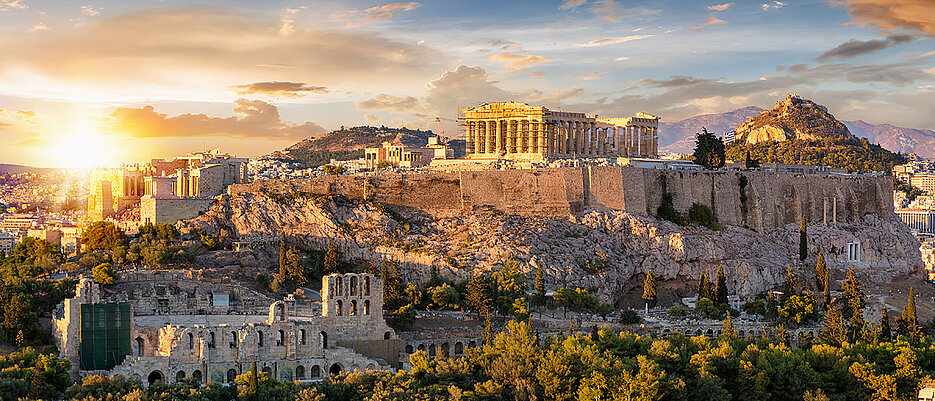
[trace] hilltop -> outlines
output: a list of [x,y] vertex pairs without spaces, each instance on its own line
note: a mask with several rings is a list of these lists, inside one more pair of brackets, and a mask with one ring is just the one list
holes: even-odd
[[727,147],[727,159],[744,160],[747,153],[763,162],[823,165],[844,169],[851,172],[889,171],[895,165],[905,163],[905,159],[901,156],[871,143],[865,138],[858,138],[852,134],[844,123],[837,120],[825,107],[808,100],[791,95],[784,100],[777,102],[773,109],[767,110],[741,124],[735,131],[735,141]]
[[434,135],[432,131],[403,128],[397,128],[365,126],[342,128],[317,137],[305,139],[281,151],[274,152],[264,157],[269,158],[279,158],[297,160],[303,162],[310,167],[314,167],[327,163],[332,159],[345,160],[361,158],[365,147],[377,145],[386,142],[394,144],[414,147],[425,146],[429,137]]
[[659,139],[660,151],[688,154],[693,151],[695,144],[695,134],[701,131],[701,127],[707,128],[710,132],[714,132],[720,135],[730,131],[747,120],[760,114],[764,109],[754,106],[750,106],[725,113],[700,115],[674,122],[660,122]]

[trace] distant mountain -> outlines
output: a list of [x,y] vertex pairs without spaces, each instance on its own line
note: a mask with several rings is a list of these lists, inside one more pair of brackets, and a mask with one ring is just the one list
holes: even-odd
[[750,106],[725,113],[701,115],[675,122],[662,122],[659,129],[659,141],[660,151],[670,153],[691,153],[695,145],[695,134],[701,131],[703,126],[710,132],[714,132],[722,136],[747,120],[760,114],[764,109],[754,106]]
[[432,131],[382,127],[360,126],[356,127],[343,128],[312,138],[307,138],[281,151],[277,151],[263,157],[272,158],[280,158],[298,160],[310,167],[315,167],[329,162],[332,158],[338,160],[349,160],[363,157],[364,148],[370,146],[376,146],[384,142],[411,147],[420,147],[426,145],[429,137],[434,135]]
[[[700,115],[675,122],[664,122],[660,124],[659,135],[660,152],[689,154],[693,151],[695,134],[699,132],[704,127],[720,136],[734,129],[747,120],[757,116],[765,110],[754,105],[724,113]],[[871,143],[875,143],[890,151],[904,154],[913,153],[928,159],[935,159],[935,130],[900,127],[889,124],[873,124],[858,120],[856,121],[842,121],[853,136],[868,139]]]
[[867,140],[853,135],[844,123],[839,121],[823,106],[806,99],[790,95],[786,99],[777,102],[773,109],[764,111],[741,124],[736,128],[735,140],[727,148],[726,157],[733,160],[745,160],[747,154],[763,162],[822,165],[845,169],[850,172],[889,171],[894,165],[905,163],[905,158]]
[[858,120],[845,122],[850,131],[857,136],[866,138],[892,151],[905,154],[914,153],[927,159],[935,158],[935,131],[930,130],[899,127],[888,124],[872,124]]
[[3,172],[11,174],[17,174],[26,172],[39,173],[39,174],[46,173],[56,170],[60,170],[62,169],[48,168],[34,167],[21,165],[11,164],[0,164],[0,172]]

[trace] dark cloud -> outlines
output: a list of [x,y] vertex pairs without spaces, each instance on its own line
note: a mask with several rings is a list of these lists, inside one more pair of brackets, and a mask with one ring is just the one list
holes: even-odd
[[880,39],[865,41],[851,40],[825,52],[815,60],[822,62],[835,58],[844,59],[856,57],[865,54],[874,53],[899,44],[910,42],[915,39],[912,35],[893,35],[884,39]]
[[300,97],[315,93],[328,93],[327,87],[321,86],[310,86],[304,83],[273,81],[271,82],[261,82],[249,84],[233,86],[231,88],[236,90],[238,94],[243,96],[252,95],[286,96],[287,97]]
[[192,137],[217,136],[282,139],[303,138],[314,136],[327,131],[315,122],[307,122],[302,125],[282,122],[277,106],[258,100],[237,99],[233,111],[237,116],[226,118],[201,114],[184,114],[172,117],[156,112],[153,106],[145,106],[141,108],[131,108],[119,107],[109,116],[108,127],[111,131],[123,133],[142,138],[167,137]]
[[883,31],[891,31],[899,29],[919,32],[930,37],[935,37],[935,1],[929,0],[843,0],[837,3],[847,8],[852,19],[852,23],[864,25],[873,25]]

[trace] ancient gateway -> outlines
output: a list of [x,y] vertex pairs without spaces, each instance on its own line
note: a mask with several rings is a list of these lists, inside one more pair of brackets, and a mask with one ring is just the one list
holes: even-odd
[[466,154],[470,158],[546,159],[551,158],[639,156],[657,157],[658,139],[657,133],[659,117],[643,113],[627,118],[600,118],[576,112],[553,111],[544,107],[515,102],[489,103],[461,110],[461,120],[466,129]]
[[88,278],[81,279],[74,298],[67,299],[57,308],[52,323],[59,350],[72,364],[75,377],[98,373],[118,374],[150,384],[160,381],[193,380],[205,383],[232,383],[238,375],[248,372],[255,361],[259,370],[280,381],[304,381],[352,370],[392,370],[400,368],[408,358],[403,341],[385,324],[382,313],[383,299],[382,281],[371,274],[332,274],[322,279],[321,301],[299,307],[272,300],[260,293],[246,288],[214,283],[209,288],[194,279],[187,284],[181,280],[124,280],[106,294]]

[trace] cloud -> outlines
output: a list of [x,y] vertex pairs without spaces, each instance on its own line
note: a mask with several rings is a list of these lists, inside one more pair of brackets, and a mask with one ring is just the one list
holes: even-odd
[[587,0],[566,0],[560,5],[559,10],[573,10],[587,3]]
[[677,76],[672,76],[667,80],[642,79],[639,81],[652,87],[659,88],[681,87],[693,85],[706,82],[711,82],[712,80],[699,79],[688,76]]
[[[448,62],[445,55],[428,46],[394,41],[374,32],[328,31],[306,28],[286,36],[280,35],[280,19],[245,15],[214,8],[158,9],[95,19],[82,28],[49,30],[41,35],[9,34],[4,37],[3,55],[0,59],[0,93],[28,93],[32,96],[49,99],[92,99],[110,102],[140,102],[155,99],[211,101],[229,94],[220,91],[217,82],[256,82],[268,80],[271,68],[275,67],[275,80],[289,82],[313,82],[321,86],[384,91],[425,84],[425,76]],[[14,71],[26,72],[18,76],[10,75]]]
[[579,47],[592,47],[610,45],[618,44],[641,39],[647,38],[653,36],[649,34],[643,34],[641,35],[631,35],[620,37],[615,37],[591,40],[591,41],[584,43],[574,44],[574,46]]
[[356,108],[363,110],[383,110],[387,109],[402,113],[419,111],[420,107],[420,103],[419,99],[411,96],[394,96],[386,94],[380,94],[373,98],[360,102],[356,103]]
[[380,122],[381,121],[381,117],[371,114],[366,114],[365,117],[369,124],[373,124],[374,125]]
[[301,125],[283,122],[276,106],[259,100],[238,99],[233,110],[236,116],[225,118],[201,114],[184,114],[172,117],[156,112],[153,106],[146,106],[139,108],[118,107],[109,117],[106,122],[106,128],[113,132],[123,133],[138,138],[181,137],[197,137],[216,136],[250,138],[293,139],[311,137],[327,131],[315,122],[307,122]]
[[708,10],[717,11],[724,11],[726,10],[734,4],[729,2],[727,3],[719,4],[715,5],[711,5],[707,7]]
[[231,86],[231,88],[236,90],[238,94],[242,96],[257,95],[281,96],[292,97],[300,97],[315,93],[323,94],[328,92],[327,88],[323,86],[310,86],[304,83],[272,81],[273,82],[261,82],[243,85]]
[[507,69],[514,71],[521,71],[536,65],[546,63],[549,61],[543,57],[534,55],[529,55],[517,54],[506,51],[503,51],[498,54],[486,55],[485,57]]
[[31,33],[35,33],[48,30],[50,29],[47,25],[42,22],[40,22],[31,27],[28,31]]
[[22,2],[25,0],[0,0],[0,11],[8,11],[14,9],[25,9],[29,7]]
[[621,56],[614,59],[616,61],[625,61],[630,60],[630,57],[625,56]]
[[591,9],[592,12],[600,18],[613,22],[619,22],[628,11],[614,0],[598,0]]
[[843,0],[836,3],[842,5],[847,8],[853,24],[866,25],[872,25],[885,32],[901,29],[918,32],[930,37],[935,37],[935,2],[928,0]]
[[580,74],[574,75],[579,79],[587,81],[591,80],[595,80],[599,79],[602,75],[606,74],[606,71],[593,71],[595,72],[584,74]]
[[771,9],[778,9],[783,7],[787,4],[786,3],[779,1],[774,1],[771,3],[765,3],[761,4],[761,8],[765,11],[767,11]]
[[381,6],[376,6],[365,9],[363,13],[357,12],[352,12],[351,15],[363,15],[363,19],[359,21],[351,21],[347,23],[348,27],[357,27],[384,20],[387,20],[394,17],[396,14],[413,10],[421,6],[423,4],[416,2],[409,2],[405,3],[391,3]]
[[687,29],[692,30],[696,30],[704,28],[711,25],[726,24],[726,21],[720,19],[716,17],[716,15],[712,13],[707,17],[706,21],[698,25],[687,27]]
[[99,9],[95,9],[92,5],[85,5],[81,6],[81,14],[91,17],[99,16],[101,14],[100,13]]
[[909,35],[895,35],[882,39],[865,41],[851,40],[825,52],[815,59],[821,62],[834,58],[844,59],[856,57],[865,54],[873,53],[896,45],[913,41],[915,38]]

